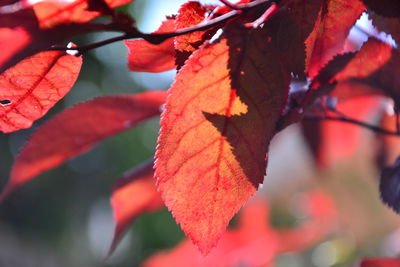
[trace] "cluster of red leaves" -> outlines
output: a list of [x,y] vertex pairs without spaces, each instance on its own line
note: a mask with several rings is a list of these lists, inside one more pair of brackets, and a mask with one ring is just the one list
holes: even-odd
[[326,235],[330,233],[336,224],[336,212],[334,204],[328,195],[320,192],[312,192],[301,197],[301,211],[308,218],[305,222],[295,228],[283,229],[285,228],[275,229],[269,223],[269,208],[265,200],[254,198],[247,204],[239,214],[238,223],[237,228],[228,230],[221,240],[217,248],[210,253],[205,259],[192,245],[189,239],[183,241],[170,251],[160,252],[152,256],[144,262],[143,266],[151,267],[174,266],[180,267],[187,266],[203,267],[230,266],[274,266],[275,259],[279,254],[283,253],[304,251],[322,240]]
[[[118,183],[113,193],[112,204],[117,222],[113,248],[133,219],[142,212],[153,210],[165,203],[184,231],[204,254],[209,254],[224,232],[230,220],[263,181],[267,164],[269,143],[275,134],[286,126],[315,114],[323,116],[337,115],[341,111],[361,119],[379,108],[382,99],[392,99],[395,112],[399,111],[399,50],[372,37],[357,52],[343,53],[349,31],[363,12],[367,11],[379,29],[391,34],[397,42],[400,38],[400,16],[390,5],[397,5],[396,0],[387,0],[377,6],[374,1],[316,0],[248,1],[242,0],[233,9],[227,6],[206,6],[194,1],[182,5],[176,16],[168,17],[150,39],[125,41],[130,52],[128,57],[130,70],[137,71],[158,72],[173,69],[179,70],[169,92],[151,92],[134,95],[101,97],[75,106],[52,118],[34,133],[17,158],[12,170],[9,184],[3,192],[2,199],[15,188],[44,171],[55,167],[68,159],[86,151],[101,140],[127,129],[146,119],[160,114],[160,106],[165,103],[155,163],[155,177],[160,197],[153,187],[151,164],[134,171]],[[123,0],[91,0],[57,1],[44,0],[32,5],[25,1],[6,1],[0,5],[0,112],[0,130],[6,133],[29,127],[68,92],[77,78],[82,63],[80,56],[67,54],[68,51],[80,51],[70,47],[62,51],[43,51],[74,36],[98,30],[116,29],[127,34],[138,33],[128,15],[116,12],[112,7],[130,2]],[[330,123],[304,120],[304,130],[320,163],[326,165],[338,155],[325,154],[333,147],[343,146],[339,153],[352,153],[360,132]],[[397,211],[399,193],[390,189],[399,183],[399,166],[390,172],[390,188],[381,183],[381,190],[385,201]],[[307,90],[293,93],[288,90],[293,78],[312,81]],[[225,238],[245,239],[253,229],[241,230],[228,234]],[[382,139],[382,150],[386,158],[391,158],[394,151],[389,149],[392,139]],[[209,25],[185,34],[175,34],[165,40],[159,36],[202,25]],[[89,21],[100,15],[106,15],[111,19],[111,24],[96,24]],[[336,140],[346,130],[346,143]],[[334,108],[327,98],[342,101]],[[238,247],[220,248],[229,254]],[[272,232],[264,224],[259,231]],[[289,248],[276,247],[276,251],[289,251]],[[8,45],[10,37],[14,40],[13,46]]]

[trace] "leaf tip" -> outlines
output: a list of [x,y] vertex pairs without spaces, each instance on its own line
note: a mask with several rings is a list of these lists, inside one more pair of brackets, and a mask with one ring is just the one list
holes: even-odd
[[108,260],[111,256],[115,250],[122,236],[122,234],[121,229],[120,229],[117,227],[115,227],[112,241],[110,245],[107,253],[103,260],[104,261]]

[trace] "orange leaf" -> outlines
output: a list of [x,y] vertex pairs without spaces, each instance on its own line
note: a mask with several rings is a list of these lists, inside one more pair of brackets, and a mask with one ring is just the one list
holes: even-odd
[[213,42],[206,43],[189,58],[176,77],[176,81],[170,89],[165,111],[162,116],[159,143],[156,155],[156,175],[158,179],[158,187],[167,206],[183,229],[204,254],[209,253],[223,233],[230,219],[255,191],[265,174],[267,149],[270,141],[275,132],[275,125],[287,97],[288,83],[288,73],[284,72],[278,60],[273,45],[268,40],[269,34],[266,29],[247,30],[240,23],[231,23],[226,26],[223,36]]
[[182,267],[188,266],[195,267],[242,266],[261,266],[272,267],[272,263],[278,251],[279,240],[275,232],[268,224],[269,209],[268,204],[258,198],[244,207],[239,214],[239,226],[237,230],[228,230],[221,240],[217,247],[206,257],[202,256],[189,240],[185,240],[173,249],[171,251],[159,252],[147,259],[143,265],[146,267],[165,267],[169,266]]
[[[100,13],[95,11],[88,11],[88,0],[72,0],[74,1],[62,0],[59,1],[55,0],[45,0],[40,2],[33,5],[33,8],[37,17],[41,29],[52,28],[56,25],[72,23],[84,23],[89,21],[100,15]],[[133,0],[104,0],[110,7],[114,7],[126,4]]]
[[[139,40],[125,41],[125,45],[129,48],[128,63],[129,69],[132,71],[155,72],[160,72],[170,70],[175,68],[175,54],[173,38],[169,38],[162,43],[157,45],[152,44],[144,40]],[[175,18],[169,18],[164,21],[158,30],[153,33],[173,32],[175,29]]]
[[[196,25],[202,22],[205,18],[206,13],[206,9],[198,2],[193,1],[189,1],[181,6],[182,7],[178,10],[178,14],[176,18],[175,27],[176,29],[180,29]],[[175,49],[179,51],[183,51],[192,52],[197,48],[196,45],[201,42],[204,31],[199,31],[188,34],[175,37]]]
[[118,180],[114,187],[111,199],[111,205],[113,209],[114,217],[116,224],[113,240],[109,252],[109,256],[113,252],[126,230],[136,217],[143,213],[160,209],[164,206],[159,193],[156,189],[153,168],[154,161],[151,160],[133,169]]
[[90,149],[94,145],[106,138],[123,131],[150,117],[155,116],[160,112],[160,105],[164,104],[165,96],[165,92],[159,91],[154,91],[135,95],[123,96],[112,96],[100,97],[90,101],[82,103],[64,111],[41,126],[31,137],[29,141],[21,151],[13,166],[9,183],[3,192],[1,198],[3,199],[16,187],[28,181],[38,174],[55,167],[67,160]]
[[63,97],[71,89],[77,78],[81,67],[82,61],[81,57],[69,56],[65,52],[51,51],[39,53],[20,62],[16,65],[0,75],[0,100],[4,101],[8,101],[6,105],[0,105],[0,131],[7,133],[21,129],[30,127],[34,121],[40,118]]
[[310,77],[315,77],[320,69],[334,56],[342,50],[346,38],[351,28],[364,10],[366,8],[360,0],[346,1],[348,0],[328,0],[325,4],[326,6],[322,9],[312,32],[306,41],[306,51],[307,55],[306,66]]
[[[192,33],[175,37],[174,40],[174,45],[176,52],[176,65],[179,70],[184,64],[186,60],[204,41],[203,37],[206,31],[197,31]],[[190,1],[180,6],[182,7],[178,10],[178,14],[175,21],[175,29],[180,29],[193,26],[198,24],[204,21],[206,13],[206,8],[198,2]]]

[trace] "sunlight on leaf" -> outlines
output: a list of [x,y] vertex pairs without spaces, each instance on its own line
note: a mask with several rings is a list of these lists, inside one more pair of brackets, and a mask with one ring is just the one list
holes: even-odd
[[168,208],[172,210],[173,215],[186,233],[204,254],[208,254],[215,245],[232,217],[263,181],[266,165],[266,155],[270,140],[275,132],[275,125],[287,96],[288,86],[288,74],[281,69],[272,44],[268,40],[268,33],[264,28],[250,31],[236,23],[228,25],[220,39],[204,45],[192,55],[178,74],[175,82],[170,89],[165,111],[162,117],[159,144],[156,155],[156,175],[158,179],[158,187]]
[[[170,38],[160,44],[156,45],[150,43],[144,40],[139,40],[125,41],[125,45],[129,48],[128,63],[129,69],[132,71],[155,72],[160,72],[170,70],[175,68],[175,56],[174,43],[173,38]],[[175,18],[167,18],[160,27],[155,33],[171,32],[175,30]]]
[[109,96],[101,97],[79,104],[60,113],[41,126],[31,137],[18,156],[12,168],[10,180],[7,186],[3,191],[1,199],[3,199],[13,190],[18,186],[28,181],[38,174],[55,167],[67,160],[88,150],[94,145],[106,138],[128,129],[134,126],[144,120],[160,114],[160,107],[165,101],[166,92],[160,91],[154,91],[135,95],[119,96]]
[[71,89],[77,78],[81,67],[82,61],[81,57],[70,56],[60,51],[50,51],[39,53],[20,62],[0,75],[0,99],[6,99],[10,101],[10,105],[0,106],[0,131],[7,133],[21,129],[30,127],[34,121],[40,118],[63,97]]

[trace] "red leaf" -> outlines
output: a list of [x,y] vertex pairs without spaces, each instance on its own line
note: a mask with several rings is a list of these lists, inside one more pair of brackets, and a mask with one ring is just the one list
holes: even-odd
[[379,41],[373,38],[370,38],[355,55],[347,65],[335,75],[334,79],[337,81],[342,81],[347,79],[356,78],[365,78],[369,76],[378,70],[390,60],[392,55],[392,47],[389,45]]
[[400,267],[400,260],[396,258],[371,258],[367,259],[363,259],[361,262],[361,263],[360,267]]
[[314,29],[306,41],[307,50],[306,51],[307,55],[306,66],[310,77],[315,77],[320,69],[334,56],[342,50],[346,38],[351,28],[364,10],[365,8],[361,1],[357,0],[350,1],[344,0],[328,0],[325,4],[326,6],[320,11],[320,15],[314,27]]
[[0,76],[0,100],[8,100],[9,104],[0,106],[0,131],[7,133],[24,128],[29,128],[35,120],[40,118],[63,97],[71,89],[77,78],[81,67],[82,61],[81,57],[77,57],[65,54],[65,52],[51,51],[39,53],[22,61],[2,74]]
[[150,117],[155,116],[160,112],[159,108],[164,102],[166,93],[161,91],[154,91],[128,96],[112,96],[100,97],[90,101],[82,103],[64,111],[47,122],[38,129],[31,137],[29,141],[22,150],[16,160],[12,169],[9,183],[3,192],[1,199],[3,199],[16,187],[28,181],[38,174],[55,167],[67,160],[90,149],[92,146],[106,138],[125,130]]
[[197,267],[240,266],[266,266],[270,267],[274,266],[274,260],[281,253],[302,251],[321,241],[335,226],[336,218],[336,209],[330,197],[322,193],[315,192],[306,195],[301,203],[303,207],[304,213],[308,218],[305,223],[294,229],[273,229],[269,224],[269,209],[267,203],[258,199],[253,200],[240,211],[238,219],[238,228],[228,230],[221,240],[217,247],[206,257],[201,255],[187,239],[170,251],[160,252],[152,256],[143,263],[145,267],[165,267],[169,266],[182,267],[186,266]]
[[[84,23],[89,21],[100,15],[100,13],[95,11],[88,11],[88,0],[76,0],[72,1],[64,0],[58,1],[44,0],[46,1],[41,1],[33,6],[33,8],[37,17],[41,29],[52,28],[57,25],[61,24],[78,23]],[[105,0],[109,7],[114,7],[126,4],[133,0]]]
[[[4,71],[7,68],[13,65],[21,59],[16,60],[12,63],[7,63],[11,61],[14,55],[21,52],[25,47],[29,46],[34,38],[33,32],[37,31],[38,29],[36,18],[33,11],[28,9],[24,9],[11,13],[7,13],[3,14],[0,10],[0,48],[2,52],[0,55],[0,73]],[[21,57],[31,56],[34,52],[28,52]],[[13,39],[13,45],[10,45],[10,40]]]
[[[29,44],[34,37],[31,36],[30,32],[33,28],[37,27],[37,23],[36,18],[33,11],[28,9],[24,9],[11,13],[3,13],[0,9],[0,48],[2,52],[0,54],[0,67],[16,53]],[[13,41],[13,45],[10,45],[11,38]],[[0,74],[1,73],[4,69],[0,70]]]
[[[25,29],[21,28],[12,29],[10,28],[0,28],[0,48],[2,52],[0,55],[0,67],[1,67],[16,54],[29,44],[31,40],[31,36]],[[13,45],[9,45],[11,39],[13,41]],[[0,68],[3,70],[5,69]]]
[[[154,45],[144,40],[124,41],[129,50],[128,61],[128,66],[131,71],[156,72],[160,72],[170,70],[175,68],[175,54],[173,38],[170,38],[160,44]],[[164,21],[160,27],[155,33],[171,32],[175,31],[175,19],[169,18]]]
[[398,108],[400,104],[400,92],[399,88],[400,84],[399,72],[400,68],[400,53],[389,45],[371,37],[362,47],[359,52],[342,55],[336,57],[330,62],[326,66],[320,73],[313,82],[312,88],[317,88],[321,86],[320,90],[327,90],[323,94],[331,91],[330,95],[336,96],[343,99],[375,94],[386,95],[393,98],[395,102],[395,108]]
[[153,160],[151,160],[138,167],[134,168],[117,181],[113,190],[111,201],[111,205],[113,209],[114,217],[116,224],[113,240],[109,252],[109,256],[113,252],[126,230],[136,217],[143,213],[159,209],[164,206],[159,193],[156,189],[153,168]]
[[158,179],[158,186],[165,202],[184,231],[200,249],[203,254],[208,254],[215,245],[232,217],[245,202],[256,190],[258,184],[262,183],[266,166],[266,154],[269,142],[275,132],[276,122],[287,97],[288,83],[288,73],[282,71],[273,46],[268,40],[267,29],[248,30],[238,23],[228,24],[222,37],[211,43],[207,43],[192,55],[178,74],[172,87],[161,122],[162,127],[160,132],[159,143],[156,155],[156,175]]

